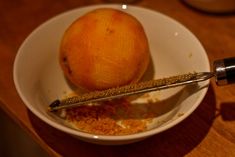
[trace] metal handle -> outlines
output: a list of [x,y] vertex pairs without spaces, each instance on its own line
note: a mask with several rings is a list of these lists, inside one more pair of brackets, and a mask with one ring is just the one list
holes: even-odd
[[216,84],[220,86],[223,85],[225,85],[235,83],[235,57],[231,57],[233,58],[227,58],[219,60],[214,61],[213,67],[214,69]]

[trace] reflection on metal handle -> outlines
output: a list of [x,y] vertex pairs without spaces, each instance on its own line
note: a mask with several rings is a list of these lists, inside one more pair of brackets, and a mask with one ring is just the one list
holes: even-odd
[[215,78],[217,85],[222,86],[220,85],[225,85],[235,83],[235,57],[231,58],[229,58],[218,60],[215,61],[213,65],[214,70],[215,74]]

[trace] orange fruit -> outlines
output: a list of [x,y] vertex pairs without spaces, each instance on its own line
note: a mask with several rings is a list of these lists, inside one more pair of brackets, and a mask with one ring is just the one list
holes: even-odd
[[119,10],[108,8],[104,8],[100,9],[97,9],[87,13],[79,18],[70,25],[64,34],[61,44],[60,51],[60,64],[67,78],[75,85],[90,90],[100,90],[132,83],[138,81],[142,77],[148,66],[150,57],[147,37],[141,23],[136,18],[129,14]]

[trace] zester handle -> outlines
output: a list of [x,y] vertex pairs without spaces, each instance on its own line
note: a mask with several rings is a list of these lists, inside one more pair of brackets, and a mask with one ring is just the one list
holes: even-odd
[[213,66],[215,75],[216,83],[217,85],[222,86],[220,85],[225,85],[235,83],[235,57],[230,57],[232,58],[227,58],[219,60],[214,61],[214,62]]

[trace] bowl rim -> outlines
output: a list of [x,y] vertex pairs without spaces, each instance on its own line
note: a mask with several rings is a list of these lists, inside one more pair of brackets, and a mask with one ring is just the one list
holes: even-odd
[[[208,89],[208,86],[202,90],[200,95],[197,100],[191,108],[185,113],[181,116],[174,120],[170,123],[162,127],[159,127],[138,133],[125,135],[99,135],[88,133],[70,128],[62,125],[45,117],[30,104],[25,96],[21,90],[19,83],[19,79],[17,74],[18,66],[25,45],[30,39],[35,34],[44,26],[49,24],[56,20],[62,16],[68,15],[81,9],[85,9],[90,10],[98,8],[107,7],[115,8],[119,9],[122,4],[99,4],[97,5],[93,5],[82,7],[75,8],[61,13],[51,18],[44,22],[31,32],[26,38],[21,45],[16,55],[13,67],[13,78],[16,89],[20,97],[24,103],[33,113],[37,117],[47,124],[48,124],[55,128],[71,135],[74,135],[78,137],[89,139],[96,139],[106,141],[122,141],[131,140],[148,137],[162,132],[178,124],[185,119],[199,106],[206,94]],[[201,43],[193,33],[187,28],[182,24],[174,19],[166,15],[155,10],[143,7],[137,6],[128,5],[128,9],[129,8],[140,10],[153,14],[157,14],[170,21],[178,25],[186,31],[190,35],[195,38],[197,43],[201,48],[204,52],[205,60],[207,65],[206,66],[207,70],[210,70],[209,60],[205,50]],[[209,80],[204,83],[209,84]]]

